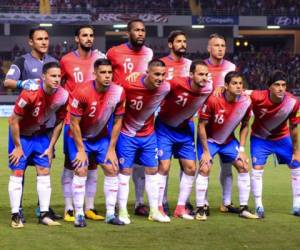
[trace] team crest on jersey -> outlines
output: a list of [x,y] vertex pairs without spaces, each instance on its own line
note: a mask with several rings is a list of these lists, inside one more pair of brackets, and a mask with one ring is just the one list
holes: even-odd
[[21,97],[18,103],[18,105],[20,108],[24,108],[26,106],[27,102],[22,98]]
[[125,160],[122,156],[119,160],[120,165],[121,164],[124,164]]
[[158,156],[161,157],[162,157],[164,153],[162,149],[159,149],[158,152]]
[[78,108],[79,101],[77,99],[73,99],[72,103],[71,104],[72,107],[77,108]]

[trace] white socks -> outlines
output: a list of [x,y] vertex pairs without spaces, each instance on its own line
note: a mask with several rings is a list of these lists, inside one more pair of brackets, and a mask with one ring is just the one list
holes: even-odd
[[19,213],[19,209],[21,200],[22,192],[22,183],[23,177],[10,176],[9,184],[8,187],[10,202],[11,208],[11,212],[14,213]]
[[164,175],[162,175],[158,173],[157,175],[158,177],[158,184],[159,192],[158,205],[161,206],[162,206],[164,201],[165,195],[165,193],[168,176]]
[[293,200],[293,208],[300,208],[300,169],[298,168],[296,169],[290,169],[292,182]]
[[64,168],[61,179],[62,187],[64,196],[65,204],[65,211],[72,210],[73,210],[73,206],[72,191],[72,183],[74,174],[73,170],[70,170],[66,168]]
[[205,198],[207,191],[208,187],[208,183],[209,177],[207,176],[203,176],[200,174],[198,174],[195,185],[196,191],[196,206],[198,207],[202,207],[206,204],[205,202]]
[[119,182],[118,199],[119,209],[126,209],[127,211],[127,206],[129,191],[129,184],[130,176],[128,175],[124,175],[120,173],[118,175]]
[[223,163],[221,160],[220,163],[221,167],[220,176],[220,181],[222,188],[222,194],[223,204],[226,206],[231,204],[232,185],[233,181],[232,172],[232,163]]
[[134,163],[132,176],[135,187],[135,195],[136,199],[135,202],[135,206],[137,206],[139,204],[144,204],[144,199],[145,181],[145,176],[144,167],[140,165],[135,164]]
[[46,212],[49,211],[50,200],[51,196],[51,186],[50,175],[45,175],[47,176],[37,176],[37,192],[38,194],[40,211],[42,212]]
[[255,202],[255,207],[263,207],[262,200],[263,179],[263,176],[264,170],[260,170],[252,169],[251,176],[251,187]]
[[87,177],[86,176],[82,177],[75,175],[74,174],[72,185],[72,189],[73,199],[75,210],[75,214],[76,216],[80,215],[84,215],[83,209],[85,193],[86,181]]
[[250,177],[249,173],[238,173],[238,178],[237,178],[238,183],[239,195],[240,206],[244,206],[249,204],[248,203],[250,192]]
[[115,214],[115,207],[117,199],[118,191],[118,187],[119,183],[118,178],[117,176],[113,177],[104,176],[104,189],[106,204],[106,216],[111,216]]
[[145,174],[145,187],[148,197],[150,211],[157,210],[158,208],[158,195],[159,197],[158,191],[159,193],[158,186],[158,178],[157,174],[153,175],[149,175]]
[[183,171],[182,176],[180,183],[180,189],[179,194],[178,201],[177,205],[185,205],[189,197],[192,190],[194,178],[194,176],[190,176],[186,175]]
[[88,170],[86,185],[85,204],[85,211],[87,211],[91,209],[94,209],[94,201],[97,189],[98,171],[98,169],[94,169],[96,170]]

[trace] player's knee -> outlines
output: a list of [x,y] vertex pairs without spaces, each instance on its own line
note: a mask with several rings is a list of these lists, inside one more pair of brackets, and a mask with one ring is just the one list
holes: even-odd
[[106,167],[102,169],[104,169],[104,172],[105,176],[114,177],[118,175],[118,170],[116,168],[110,167]]
[[195,166],[193,165],[186,165],[188,166],[184,166],[184,172],[186,175],[193,176],[195,173]]
[[50,173],[50,172],[49,168],[39,167],[35,168],[37,169],[37,175],[39,176],[43,176],[51,174]]
[[131,175],[132,173],[132,169],[130,168],[122,168],[121,170],[120,168],[120,173],[124,175]]
[[162,175],[168,175],[169,173],[169,167],[170,169],[169,163],[168,163],[161,161],[160,161],[158,169],[158,172]]
[[145,174],[149,175],[153,175],[157,174],[158,170],[158,168],[154,167],[156,168],[146,167],[145,170]]
[[206,164],[202,166],[201,166],[200,170],[200,174],[203,176],[209,176],[210,172],[210,169],[208,165]]
[[23,177],[24,173],[24,170],[18,170],[20,169],[16,170],[13,170],[12,175],[16,177]]
[[87,167],[79,167],[81,168],[77,168],[75,171],[75,174],[78,176],[83,177],[87,176]]

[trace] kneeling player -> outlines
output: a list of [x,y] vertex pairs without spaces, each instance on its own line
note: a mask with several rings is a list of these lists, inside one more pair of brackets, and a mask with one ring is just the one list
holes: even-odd
[[[72,94],[69,106],[71,115],[71,137],[69,137],[68,146],[72,163],[75,168],[72,186],[74,207],[75,207],[75,227],[85,227],[86,225],[83,209],[87,175],[88,160],[88,156],[94,155],[97,163],[101,165],[104,171],[105,176],[104,183],[104,191],[106,199],[106,222],[115,225],[125,225],[115,215],[115,207],[117,198],[118,186],[118,161],[116,156],[115,147],[122,123],[122,116],[124,112],[125,97],[123,88],[111,82],[112,80],[112,64],[106,59],[97,59],[94,64],[94,69],[95,79],[77,87]],[[115,118],[111,138],[109,136],[107,124],[113,113]]]
[[192,62],[190,70],[190,77],[177,77],[170,81],[171,90],[165,99],[157,118],[155,130],[156,130],[158,143],[159,171],[159,209],[163,214],[163,198],[166,186],[168,173],[170,168],[172,155],[179,159],[183,168],[183,172],[180,184],[180,189],[177,206],[173,216],[185,219],[195,219],[188,212],[185,207],[187,201],[192,190],[196,166],[196,158],[194,138],[194,124],[192,117],[203,104],[212,91],[212,83],[207,81],[208,75],[208,67],[202,60],[197,60]]
[[[198,209],[196,215],[196,220],[206,220],[207,216],[204,208],[205,200],[205,196],[208,186],[208,178],[212,164],[212,158],[218,153],[222,161],[226,163],[232,163],[238,171],[238,182],[240,206],[240,216],[246,218],[258,218],[248,211],[248,202],[250,190],[250,177],[248,171],[248,159],[244,151],[244,147],[248,132],[248,123],[251,111],[251,99],[246,95],[242,94],[243,88],[243,79],[240,73],[232,71],[225,76],[225,91],[220,97],[210,96],[199,113],[199,119],[198,134],[200,142],[198,142],[198,155],[200,162],[200,170],[196,180],[196,200]],[[240,137],[240,144],[234,136],[234,130],[241,122]]]
[[[251,154],[253,167],[252,174],[252,191],[255,199],[256,213],[260,218],[264,218],[264,210],[262,202],[262,179],[265,165],[269,155],[275,154],[280,164],[287,164],[290,168],[292,180],[293,200],[293,214],[300,217],[300,152],[298,146],[298,129],[296,125],[300,123],[299,110],[299,102],[297,98],[286,91],[287,85],[287,78],[284,72],[278,71],[274,71],[271,76],[269,82],[269,89],[261,91],[258,90],[251,93],[252,104],[255,118],[252,126],[251,143]],[[289,129],[286,121],[289,120]]]
[[66,113],[66,108],[68,97],[68,93],[60,86],[61,76],[60,65],[56,62],[50,62],[43,66],[42,82],[37,91],[31,91],[23,90],[16,102],[15,108],[10,120],[9,149],[9,166],[12,171],[8,187],[10,200],[12,211],[12,219],[11,226],[14,228],[21,228],[24,226],[20,218],[19,209],[22,193],[22,181],[25,168],[29,164],[35,165],[37,174],[37,190],[39,201],[40,211],[39,222],[43,224],[51,226],[60,224],[52,219],[49,210],[50,199],[51,195],[50,168],[55,144],[60,134]]

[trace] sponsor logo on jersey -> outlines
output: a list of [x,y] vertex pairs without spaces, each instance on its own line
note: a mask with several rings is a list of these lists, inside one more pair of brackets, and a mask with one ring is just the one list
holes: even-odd
[[72,107],[77,108],[78,108],[79,101],[77,99],[73,99],[72,103],[71,104]]
[[26,106],[27,102],[22,98],[21,97],[18,103],[18,105],[20,108],[24,108]]

